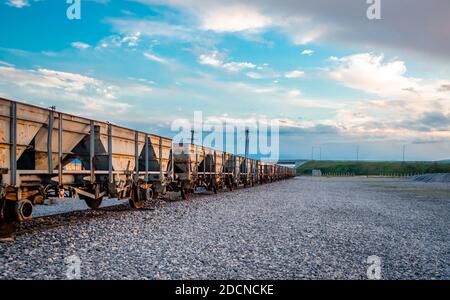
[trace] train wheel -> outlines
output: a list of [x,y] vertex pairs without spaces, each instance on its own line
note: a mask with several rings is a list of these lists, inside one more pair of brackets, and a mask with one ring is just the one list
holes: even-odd
[[2,198],[0,198],[0,225],[6,222],[6,213],[5,208],[6,204],[6,200]]
[[145,203],[145,198],[142,197],[142,191],[138,191],[138,189],[136,188],[134,189],[133,190],[133,194],[131,198],[129,200],[130,207],[134,209],[139,209],[143,207]]
[[[92,209],[96,209],[100,208],[103,198],[104,197],[101,197],[97,199],[85,198],[83,199],[86,203],[88,207]],[[81,196],[80,194],[80,198],[84,198]]]
[[188,194],[189,194],[188,190],[186,188],[182,188],[181,191],[181,198],[184,200],[189,200]]
[[44,204],[45,199],[43,195],[39,194],[38,194],[34,196],[33,199],[33,204],[35,205],[40,204]]
[[24,200],[20,200],[16,202],[15,207],[15,214],[17,221],[21,222],[30,220],[32,219],[33,205],[31,201],[26,199]]
[[141,197],[139,198],[146,200],[144,201],[149,201],[153,199],[153,190],[151,188],[147,188],[149,189],[143,190],[141,192]]
[[143,207],[144,206],[144,202],[143,200],[139,200],[129,199],[129,203],[131,208],[135,209],[139,209]]

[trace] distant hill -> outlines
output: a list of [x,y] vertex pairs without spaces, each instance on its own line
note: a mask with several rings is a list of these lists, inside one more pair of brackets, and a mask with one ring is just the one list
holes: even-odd
[[310,175],[314,169],[320,170],[324,173],[349,173],[357,175],[378,175],[383,174],[387,175],[392,174],[415,174],[438,173],[450,173],[450,162],[384,162],[362,161],[310,161],[297,168],[297,173],[300,174]]
[[446,159],[448,160],[441,160],[437,162],[441,163],[450,163],[450,159]]

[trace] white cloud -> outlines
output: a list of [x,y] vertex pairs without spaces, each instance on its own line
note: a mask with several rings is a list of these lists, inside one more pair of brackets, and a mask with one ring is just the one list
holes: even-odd
[[4,61],[0,61],[0,65],[3,65],[9,67],[14,67],[14,65],[10,63]]
[[303,50],[301,54],[304,55],[310,56],[313,55],[314,51],[309,49],[304,49],[306,50]]
[[148,37],[153,38],[163,37],[176,40],[187,41],[191,41],[198,38],[192,33],[192,31],[188,26],[184,26],[169,24],[168,23],[152,21],[136,19],[127,19],[109,18],[105,21],[111,24],[114,29],[122,34],[131,35],[136,35],[137,32],[140,35]]
[[126,44],[130,47],[137,46],[140,40],[140,36],[141,34],[140,32],[136,32],[136,33],[129,35],[124,36],[120,42],[122,44]]
[[205,14],[199,15],[201,19],[201,28],[204,30],[210,30],[218,32],[230,32],[251,31],[260,29],[266,27],[271,24],[271,19],[263,15],[254,7],[243,5],[234,5],[230,6],[228,5],[208,10]]
[[257,66],[253,64],[248,62],[230,62],[228,63],[224,63],[222,66],[224,69],[230,72],[239,72],[245,69],[251,69]]
[[200,64],[213,66],[214,67],[221,67],[223,64],[223,59],[222,55],[218,52],[216,51],[214,51],[209,53],[205,53],[201,54],[198,58],[198,61]]
[[450,137],[450,131],[444,131],[437,128],[433,129],[434,123],[445,118],[444,116],[450,114],[450,94],[443,89],[449,81],[447,80],[414,78],[406,76],[407,70],[405,63],[398,59],[386,61],[383,55],[376,55],[369,53],[363,53],[332,59],[336,65],[328,74],[331,78],[350,88],[357,89],[375,95],[380,98],[372,100],[359,101],[351,107],[344,108],[338,111],[337,118],[352,128],[356,132],[364,133],[390,135],[400,137],[419,137],[417,132],[428,137]]
[[122,35],[115,35],[109,36],[105,38],[99,42],[99,48],[120,47],[124,45],[130,47],[135,47],[139,44],[140,40],[141,34],[140,32],[133,32],[133,33]]
[[73,42],[72,44],[71,42],[71,46],[75,48],[83,50],[87,49],[91,47],[90,45],[82,42]]
[[30,5],[28,1],[26,0],[8,0],[7,3],[7,5],[18,8],[21,8],[26,7]]
[[44,99],[53,103],[59,103],[62,105],[73,105],[86,115],[99,114],[107,114],[112,111],[118,114],[123,113],[130,108],[130,104],[119,101],[118,99],[121,95],[127,97],[148,94],[152,89],[146,85],[136,84],[125,84],[121,83],[118,85],[107,82],[85,75],[42,68],[40,69],[21,69],[13,67],[4,67],[0,66],[0,85],[3,92],[10,98],[18,100],[22,98],[34,100]]
[[299,97],[301,95],[301,91],[297,89],[293,89],[295,90],[291,90],[288,92],[288,96],[293,97]]
[[[261,32],[274,29],[283,32],[296,44],[306,44],[314,42],[323,42],[349,46],[372,48],[378,51],[389,51],[396,49],[407,51],[408,55],[419,53],[435,61],[443,58],[448,61],[450,57],[450,37],[448,12],[450,8],[450,2],[439,0],[410,0],[406,6],[400,1],[387,1],[383,5],[383,22],[368,22],[365,13],[367,6],[365,1],[335,1],[327,0],[319,1],[303,0],[289,1],[269,0],[229,0],[225,2],[221,0],[133,0],[151,5],[169,5],[178,9],[182,12],[182,18],[188,21],[191,28],[196,25],[202,30],[211,30],[219,32],[237,32],[254,31]],[[417,43],[417,36],[421,36],[421,42]],[[410,20],[423,20],[423,22],[415,21]]]
[[163,64],[168,64],[168,61],[166,59],[149,52],[145,52],[144,55],[147,59]]
[[1,72],[0,77],[4,82],[14,82],[14,84],[23,87],[30,86],[53,89],[60,89],[71,92],[72,91],[79,91],[87,89],[89,87],[96,87],[100,85],[100,82],[93,78],[78,74],[56,71],[47,69],[27,70],[10,67],[0,67]]
[[254,79],[265,79],[276,78],[280,77],[280,74],[269,67],[265,64],[262,66],[256,67],[257,71],[252,71],[247,73],[246,75],[251,78]]
[[208,53],[203,53],[199,55],[198,60],[199,64],[208,65],[217,68],[221,68],[229,72],[236,73],[246,69],[251,69],[256,67],[256,65],[249,62],[233,62],[235,61],[227,62],[224,61],[226,55],[217,51],[213,51]]
[[285,72],[285,77],[288,78],[299,78],[304,76],[306,72],[298,70],[294,70],[286,73]]
[[405,77],[406,69],[405,62],[399,60],[395,60],[384,62],[384,55],[376,55],[369,53],[363,53],[344,57],[337,59],[337,67],[329,73],[331,78],[340,82],[349,87],[356,89],[363,90],[367,92],[383,96],[405,96],[403,95],[412,96],[408,89],[412,89],[416,90],[420,89],[419,83],[419,79]]

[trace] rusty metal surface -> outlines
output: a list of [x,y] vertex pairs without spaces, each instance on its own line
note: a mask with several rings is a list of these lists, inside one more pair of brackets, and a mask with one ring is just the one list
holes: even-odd
[[[35,195],[44,196],[51,191],[60,196],[67,192],[89,198],[110,195],[138,200],[151,189],[156,196],[167,191],[181,191],[184,199],[187,192],[195,190],[195,186],[204,186],[213,191],[228,186],[242,184],[246,185],[288,178],[295,175],[295,170],[285,167],[221,151],[202,146],[190,144],[173,144],[171,139],[148,133],[138,131],[117,125],[81,117],[45,108],[0,98],[0,168],[3,174],[1,181],[2,191],[10,188],[8,198],[19,200],[24,199],[32,200]],[[16,148],[14,162],[12,151]]]

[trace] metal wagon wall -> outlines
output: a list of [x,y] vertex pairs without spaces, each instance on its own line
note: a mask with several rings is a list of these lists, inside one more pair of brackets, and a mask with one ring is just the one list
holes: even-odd
[[99,208],[104,196],[128,200],[132,208],[141,208],[145,202],[169,191],[180,192],[184,199],[200,186],[215,193],[226,188],[230,190],[239,186],[248,186],[293,176],[292,170],[286,171],[283,167],[248,158],[247,151],[244,157],[201,146],[190,144],[173,144],[171,139],[107,123],[56,111],[51,108],[44,108],[0,98],[0,223],[16,220],[23,221],[31,218],[33,205],[42,203],[46,197],[77,197],[85,201],[90,208]]

